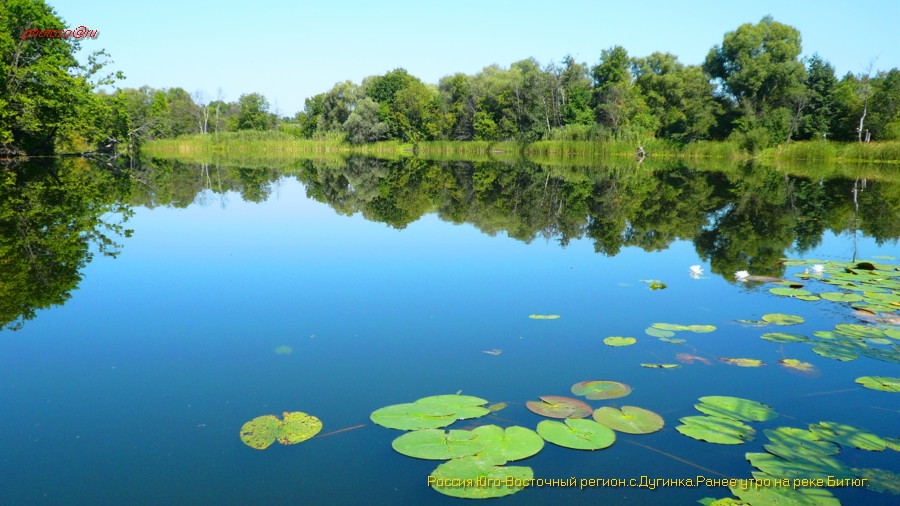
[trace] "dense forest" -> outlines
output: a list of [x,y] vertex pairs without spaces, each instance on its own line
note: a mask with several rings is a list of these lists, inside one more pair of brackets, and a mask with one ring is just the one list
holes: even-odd
[[332,89],[306,99],[304,110],[291,117],[277,117],[266,97],[257,93],[243,94],[235,103],[178,88],[156,89],[148,87],[101,90],[121,76],[103,75],[105,52],[95,53],[84,64],[77,62],[78,39],[25,37],[23,32],[35,26],[61,30],[66,25],[44,2],[35,0],[2,0],[0,31],[0,154],[29,154],[85,151],[99,147],[138,146],[145,140],[243,130],[279,130],[303,138],[343,140],[353,143],[393,140],[414,143],[427,140],[625,140],[655,138],[684,143],[700,140],[736,140],[750,151],[776,143],[814,139],[847,141],[900,140],[900,70],[875,71],[838,77],[828,61],[816,54],[802,59],[800,31],[767,17],[729,32],[709,52],[702,65],[685,65],[670,53],[657,52],[645,57],[633,57],[620,45],[601,50],[595,63],[576,62],[571,56],[544,65],[532,58],[512,63],[506,68],[492,64],[473,76],[461,73],[444,76],[437,85],[425,83],[402,68],[366,78],[360,83],[338,82]]

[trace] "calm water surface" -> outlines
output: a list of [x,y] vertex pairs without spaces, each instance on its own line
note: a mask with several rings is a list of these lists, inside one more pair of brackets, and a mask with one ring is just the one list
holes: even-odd
[[[650,226],[623,232],[617,255],[603,255],[591,234],[567,233],[561,221],[534,234],[507,226],[500,218],[465,219],[475,213],[420,204],[421,219],[371,222],[357,202],[325,196],[309,174],[269,178],[256,202],[247,201],[247,191],[218,190],[208,168],[183,168],[185,182],[210,189],[185,190],[182,200],[145,189],[132,192],[127,237],[119,234],[116,259],[93,250],[66,302],[41,309],[18,330],[0,331],[3,430],[0,434],[0,504],[413,504],[458,502],[426,487],[426,478],[440,462],[411,459],[392,451],[391,441],[401,433],[372,424],[369,413],[384,406],[457,391],[510,406],[483,419],[456,422],[452,429],[487,423],[533,427],[542,419],[526,409],[525,402],[543,395],[569,395],[572,383],[596,379],[623,381],[634,388],[630,397],[590,403],[595,407],[633,405],[659,412],[667,422],[662,432],[640,436],[621,434],[611,447],[594,453],[547,445],[538,455],[515,464],[533,467],[535,478],[639,478],[749,477],[752,469],[743,453],[763,451],[765,427],[802,427],[825,420],[855,425],[885,437],[898,437],[900,395],[861,388],[853,380],[864,375],[900,376],[898,364],[864,357],[844,363],[814,354],[806,343],[779,344],[758,338],[765,332],[787,331],[809,335],[841,323],[859,323],[846,303],[808,302],[772,295],[768,285],[735,283],[736,268],[789,277],[803,268],[776,266],[759,252],[771,246],[771,255],[844,261],[898,253],[896,236],[827,227],[802,252],[789,240],[786,248],[751,237],[759,245],[754,252],[701,244],[739,203],[722,201],[699,211],[693,235],[670,230],[660,245],[633,245],[653,235]],[[687,438],[674,430],[680,417],[699,415],[692,405],[706,395],[738,396],[766,403],[781,414],[773,421],[752,423],[758,439],[742,445],[718,445]],[[701,498],[731,496],[725,488],[532,488],[495,502],[514,504],[573,503],[691,503]],[[364,426],[291,446],[275,445],[262,452],[245,446],[237,436],[243,423],[256,416],[301,410],[323,420],[323,433]],[[844,449],[838,458],[852,466],[900,471],[898,453]],[[716,325],[709,334],[681,333],[685,345],[669,344],[643,333],[654,322]],[[896,504],[896,496],[848,488],[830,490],[846,504]],[[807,322],[793,327],[743,327],[736,319],[758,320],[765,313],[801,314]],[[798,375],[776,364],[785,356],[813,363],[819,375]],[[640,363],[677,363],[676,352],[710,359],[668,370],[641,368]],[[353,195],[386,193],[384,179],[365,188],[345,174],[343,188]],[[748,369],[722,364],[715,357],[756,358],[768,366]],[[638,344],[617,349],[602,344],[606,336],[635,336]],[[722,193],[725,180],[703,175],[703,195]],[[845,192],[834,197],[848,210],[852,180],[832,184]],[[647,279],[662,280],[668,289],[649,291]],[[107,209],[102,219],[117,223],[122,214]],[[551,321],[528,319],[530,314],[559,314]],[[705,269],[699,280],[688,275],[691,264]],[[480,216],[498,203],[482,198]],[[753,214],[753,224],[775,219]],[[278,346],[290,346],[291,354],[275,353]],[[782,230],[767,230],[782,243]]]

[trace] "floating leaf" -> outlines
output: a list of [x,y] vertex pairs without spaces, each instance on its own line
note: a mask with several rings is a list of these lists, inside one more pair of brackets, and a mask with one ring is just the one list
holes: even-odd
[[814,375],[818,372],[816,368],[813,364],[796,359],[785,358],[778,361],[781,366],[807,375]]
[[675,344],[682,344],[686,342],[686,340],[682,339],[672,339],[664,337],[660,337],[659,340],[665,342]]
[[629,395],[632,391],[631,387],[626,384],[614,381],[593,380],[591,381],[584,381],[574,384],[571,388],[573,395],[583,396],[591,400],[600,400],[620,398]]
[[780,427],[775,429],[766,429],[764,433],[770,441],[779,446],[783,446],[815,452],[826,455],[833,455],[839,453],[840,447],[836,444],[829,441],[823,441],[814,433],[806,429],[790,427]]
[[642,408],[631,406],[622,406],[621,410],[610,407],[602,407],[594,411],[593,416],[594,420],[616,431],[632,434],[646,434],[658,431],[664,426],[664,419],[656,413]]
[[820,296],[822,299],[839,302],[856,302],[864,300],[864,297],[853,293],[833,292],[820,293]]
[[835,332],[848,336],[862,338],[878,338],[884,336],[882,329],[856,324],[839,324],[835,326]]
[[676,368],[681,366],[678,364],[664,364],[660,363],[656,364],[648,363],[640,363],[641,367],[648,368],[665,368],[663,369]]
[[[738,486],[729,487],[730,491],[742,501],[737,504],[746,505],[804,505],[827,506],[840,506],[840,501],[833,496],[829,491],[823,488],[805,487],[794,488],[789,486],[771,486],[767,487],[761,486]],[[763,473],[753,472],[753,477],[759,480],[772,480],[773,476]]]
[[883,450],[887,447],[888,443],[878,436],[864,431],[852,426],[830,422],[821,422],[818,424],[810,424],[810,430],[821,438],[841,445],[847,447],[853,447],[873,451],[879,451]]
[[451,424],[457,420],[453,409],[422,405],[415,403],[407,403],[383,407],[372,413],[370,419],[377,424],[389,428],[403,430],[417,430],[429,428],[440,428]]
[[528,317],[532,319],[551,320],[560,318],[560,315],[545,315],[533,314]]
[[841,361],[848,361],[858,358],[858,354],[845,346],[837,345],[825,342],[821,342],[814,346],[812,350],[815,353],[819,355]]
[[730,365],[733,365],[741,367],[758,367],[767,365],[760,360],[756,359],[741,358],[737,358],[717,357],[717,360],[721,361]]
[[667,288],[667,285],[663,283],[656,282],[649,284],[649,289],[654,290],[664,289]]
[[667,330],[663,330],[651,327],[644,330],[644,332],[648,335],[656,337],[663,338],[673,337],[675,334],[674,332]]
[[770,323],[765,321],[759,320],[754,320],[738,319],[734,321],[745,324],[741,326],[748,327],[761,327],[765,326]]
[[659,330],[676,331],[682,331],[689,329],[686,326],[677,324],[663,323],[654,323],[650,326]]
[[797,454],[793,460],[784,459],[769,453],[746,453],[746,457],[754,467],[777,478],[786,479],[821,479],[825,480],[829,477],[842,479],[855,477],[849,467],[832,457],[824,455],[817,455],[806,457]]
[[767,314],[762,316],[762,320],[768,323],[779,325],[792,325],[799,324],[805,322],[805,319],[799,316],[776,313],[777,314]]
[[291,347],[284,345],[275,348],[274,350],[276,354],[287,355],[285,354],[290,354],[294,351]]
[[761,338],[775,342],[781,343],[800,342],[805,342],[809,340],[806,336],[798,334],[786,333],[774,332],[776,333],[767,333],[762,335]]
[[533,430],[518,426],[509,427],[505,429],[495,425],[488,425],[475,428],[471,432],[477,436],[477,441],[486,446],[478,455],[493,459],[498,462],[504,462],[518,460],[537,454],[544,447],[544,439]]
[[770,288],[768,291],[776,295],[792,297],[801,296],[807,296],[811,295],[811,292],[801,289],[796,288],[780,287],[776,287],[774,288]]
[[798,296],[794,297],[800,300],[807,301],[815,301],[820,300],[820,296],[810,295],[800,295]]
[[865,376],[856,379],[855,382],[859,383],[863,386],[870,389],[891,392],[900,392],[900,378],[880,376]]
[[900,351],[894,350],[870,348],[865,348],[858,351],[869,358],[872,358],[878,360],[896,363],[900,363]]
[[604,339],[604,344],[615,347],[632,345],[632,344],[636,343],[636,339],[632,337],[627,337],[611,336]]
[[489,413],[488,409],[483,407],[488,401],[477,397],[456,394],[440,395],[425,397],[414,402],[419,405],[432,407],[443,410],[452,410],[456,419],[467,419],[480,417]]
[[725,396],[705,396],[698,399],[702,402],[693,407],[706,414],[722,418],[744,421],[765,421],[777,417],[777,413],[770,407],[755,401],[741,398]]
[[716,327],[712,325],[690,325],[685,329],[696,333],[707,333],[715,331]]
[[504,402],[500,402],[487,406],[487,409],[492,412],[496,412],[506,408],[508,404]]
[[529,401],[525,404],[529,410],[539,415],[555,418],[583,418],[591,414],[593,410],[590,406],[581,400],[559,396],[540,396],[541,401]]
[[753,428],[739,421],[709,416],[691,416],[682,418],[678,420],[683,424],[676,427],[679,432],[686,436],[696,439],[718,444],[739,444],[753,440],[752,435],[756,432]]
[[449,496],[461,498],[489,498],[506,496],[522,490],[526,486],[507,486],[507,483],[530,483],[534,476],[533,471],[530,467],[513,466],[505,466],[497,465],[492,459],[475,456],[467,456],[444,463],[437,467],[429,476],[428,481],[436,491]]
[[900,495],[900,474],[895,473],[886,470],[874,468],[868,468],[862,469],[853,467],[852,471],[859,477],[867,480],[866,487],[875,492],[896,495]]
[[393,450],[404,455],[415,458],[434,460],[447,460],[475,454],[485,449],[487,444],[478,440],[477,435],[471,431],[463,430],[451,430],[446,432],[438,429],[425,429],[406,433],[395,439],[392,443]]
[[593,420],[575,419],[570,418],[565,420],[565,423],[547,420],[540,422],[537,426],[537,433],[547,441],[557,445],[569,448],[585,450],[596,450],[608,447],[615,441],[615,434],[613,430]]
[[321,431],[322,423],[317,417],[300,412],[283,412],[283,421],[272,415],[266,415],[257,417],[243,425],[240,432],[241,441],[255,449],[265,449],[277,440],[280,444],[289,445],[305,441]]

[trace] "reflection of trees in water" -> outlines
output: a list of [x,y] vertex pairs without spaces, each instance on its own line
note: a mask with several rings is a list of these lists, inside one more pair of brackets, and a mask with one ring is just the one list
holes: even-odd
[[119,224],[112,221],[116,216],[124,222],[130,215],[129,207],[117,203],[127,194],[129,179],[120,172],[93,169],[85,160],[63,159],[38,166],[33,164],[7,167],[0,174],[0,289],[0,328],[18,329],[40,309],[63,303],[81,280],[81,270],[92,258],[92,250],[114,257],[120,249],[113,239],[131,234]]

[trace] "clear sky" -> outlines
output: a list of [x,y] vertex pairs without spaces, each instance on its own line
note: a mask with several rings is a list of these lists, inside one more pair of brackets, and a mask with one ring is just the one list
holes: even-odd
[[182,87],[189,92],[203,91],[208,99],[236,100],[243,93],[260,92],[281,115],[292,115],[303,108],[305,98],[328,90],[337,82],[348,80],[358,83],[365,77],[401,67],[428,83],[437,83],[441,77],[458,72],[473,74],[492,63],[504,66],[534,56],[542,66],[570,54],[579,62],[597,63],[602,49],[621,44],[633,56],[645,56],[655,51],[671,52],[686,64],[701,64],[710,49],[743,23],[756,23],[766,14],[801,31],[804,56],[817,52],[835,66],[838,75],[864,72],[874,58],[876,71],[900,67],[900,0],[871,0],[863,2],[816,0],[677,1],[673,0],[517,1],[460,0],[453,2],[336,0],[247,2],[192,0],[111,3],[107,0],[48,0],[68,26],[100,30],[99,37],[83,41],[83,50],[107,49],[115,62],[112,68],[125,72],[127,79],[118,86]]

